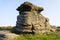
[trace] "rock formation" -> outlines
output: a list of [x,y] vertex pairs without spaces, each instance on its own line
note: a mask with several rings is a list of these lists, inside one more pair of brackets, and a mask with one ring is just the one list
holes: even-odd
[[49,19],[44,17],[41,13],[41,11],[45,10],[41,7],[38,7],[38,6],[31,4],[33,3],[28,2],[24,2],[24,3],[20,5],[17,9],[18,12],[19,10],[19,15],[17,17],[16,27],[14,28],[17,32],[21,33],[19,32],[31,32],[38,33],[42,33],[50,31],[50,28]]

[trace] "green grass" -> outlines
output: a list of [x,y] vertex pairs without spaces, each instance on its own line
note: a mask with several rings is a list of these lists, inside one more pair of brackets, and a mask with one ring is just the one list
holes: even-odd
[[17,37],[13,39],[16,40],[60,40],[60,32],[56,32],[58,33],[52,33],[46,34],[48,33],[40,34],[33,34],[35,35],[31,34],[21,34]]

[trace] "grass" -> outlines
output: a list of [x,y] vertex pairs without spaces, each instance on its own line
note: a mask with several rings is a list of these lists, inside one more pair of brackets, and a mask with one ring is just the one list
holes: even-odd
[[48,33],[40,34],[33,34],[35,35],[31,34],[21,34],[17,37],[13,39],[16,40],[60,40],[60,32],[54,32],[56,33],[52,33],[46,34]]

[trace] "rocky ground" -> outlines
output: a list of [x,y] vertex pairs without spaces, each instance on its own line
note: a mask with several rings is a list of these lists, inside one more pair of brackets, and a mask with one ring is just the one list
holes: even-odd
[[11,31],[5,30],[0,30],[0,40],[13,40],[13,38],[14,38],[19,35],[9,32]]

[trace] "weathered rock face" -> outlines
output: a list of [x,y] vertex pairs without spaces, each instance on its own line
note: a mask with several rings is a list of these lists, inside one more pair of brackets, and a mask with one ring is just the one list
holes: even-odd
[[43,8],[41,7],[36,6],[29,2],[23,2],[25,3],[21,4],[22,5],[18,7],[17,10],[18,12],[19,10],[19,15],[17,16],[17,20],[15,30],[17,30],[17,32],[29,32],[42,33],[49,31],[50,31],[50,26],[48,18],[45,18],[41,13],[42,10],[43,12]]

